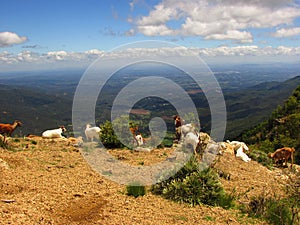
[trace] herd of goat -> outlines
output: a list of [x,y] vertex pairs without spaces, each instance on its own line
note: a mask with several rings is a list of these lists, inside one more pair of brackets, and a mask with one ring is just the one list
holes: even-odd
[[[195,128],[192,124],[184,124],[184,122],[178,115],[174,116],[175,128],[175,137],[174,142],[177,143],[182,141],[185,147],[192,147],[194,154],[198,153],[199,149],[203,149],[203,145],[208,145],[206,144],[210,142],[210,138],[208,134],[201,132],[197,132]],[[225,152],[228,152],[236,155],[236,157],[240,157],[243,161],[248,162],[252,160],[244,152],[250,150],[244,142],[234,141],[228,141],[222,142],[219,143],[221,151],[219,153],[221,154]],[[291,160],[291,168],[293,165],[293,161],[295,149],[287,147],[282,148],[278,149],[274,152],[268,154],[268,157],[273,159],[275,164],[281,164],[285,163],[286,167],[288,160]],[[6,142],[6,137],[11,136],[14,131],[18,126],[22,126],[22,122],[15,120],[13,124],[0,124],[0,133],[3,137],[3,142]],[[94,126],[94,127],[87,123],[85,130],[86,141],[94,142],[94,139],[99,139],[101,131],[100,127]],[[48,130],[42,132],[42,138],[66,138],[62,135],[67,129],[63,126],[58,127],[60,128]],[[133,136],[133,141],[138,147],[142,146],[145,142],[145,138],[142,137],[141,133],[138,133],[138,126],[133,126],[135,127],[130,127],[130,131]],[[80,146],[84,143],[82,137],[75,138],[69,137],[70,141],[76,142],[76,146]],[[30,137],[35,135],[29,135]]]

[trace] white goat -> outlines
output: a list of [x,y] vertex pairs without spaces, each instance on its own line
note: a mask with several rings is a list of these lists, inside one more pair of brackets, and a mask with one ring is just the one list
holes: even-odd
[[86,125],[85,133],[87,141],[89,141],[90,138],[91,142],[93,142],[94,138],[99,139],[99,137],[101,130],[99,127],[93,127],[89,124]]
[[236,157],[240,157],[243,161],[247,162],[251,161],[251,158],[248,157],[244,151],[248,151],[249,149],[247,145],[243,142],[236,141],[232,141],[230,142],[228,141],[226,142],[233,146],[235,151],[236,151]]
[[184,140],[184,144],[187,149],[188,146],[192,146],[194,152],[196,155],[196,150],[199,143],[199,134],[198,136],[193,132],[188,132],[185,136]]
[[67,131],[65,127],[64,126],[60,126],[58,129],[48,130],[47,130],[42,133],[42,137],[45,138],[64,138],[66,137],[62,136],[62,133]]
[[190,123],[188,124],[187,124],[180,126],[180,128],[181,136],[184,137],[190,132],[192,133],[196,133],[195,127]]
[[143,138],[141,134],[139,134],[135,136],[135,140],[137,141],[138,146],[142,146],[144,143],[144,142]]

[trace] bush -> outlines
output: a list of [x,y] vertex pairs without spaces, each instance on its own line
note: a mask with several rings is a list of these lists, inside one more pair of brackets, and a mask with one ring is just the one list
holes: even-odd
[[278,200],[273,197],[266,197],[262,195],[252,199],[249,204],[249,209],[248,213],[252,216],[259,217],[264,219],[273,224],[277,225],[286,224],[286,225],[293,224],[292,219],[292,214],[288,205],[285,199],[280,199]]
[[171,139],[164,138],[161,144],[157,146],[158,148],[171,147],[173,146],[173,140]]
[[8,148],[8,146],[7,142],[3,142],[5,141],[1,138],[0,139],[0,147],[6,149]]
[[103,145],[107,148],[121,148],[125,146],[120,142],[115,134],[113,129],[112,124],[110,121],[106,121],[105,123],[100,126],[101,130],[101,132],[100,139]]
[[258,150],[254,148],[248,153],[247,153],[249,157],[261,164],[267,167],[271,168],[273,164],[272,158],[271,160],[267,155],[267,153],[260,150]]
[[270,197],[263,194],[259,196],[253,198],[244,210],[251,216],[259,217],[264,219],[268,221],[269,223],[277,225],[282,224],[286,225],[293,224],[299,224],[300,220],[300,214],[299,209],[300,205],[299,201],[300,195],[300,174],[299,172],[291,176],[287,175],[289,178],[286,185],[286,192],[287,196],[284,198],[279,198],[275,196]]
[[30,142],[34,145],[37,145],[37,141],[33,140]]
[[127,195],[136,197],[140,196],[144,196],[146,193],[146,191],[145,186],[142,186],[138,183],[133,183],[131,184],[126,186],[127,194]]
[[155,194],[159,194],[168,199],[174,200],[174,201],[187,203],[193,206],[201,204],[205,204],[213,206],[220,206],[225,208],[229,208],[233,206],[233,197],[226,194],[219,180],[217,173],[211,168],[201,171],[199,169],[197,161],[194,157],[189,162],[173,176],[168,179],[157,184],[152,187],[151,191]]

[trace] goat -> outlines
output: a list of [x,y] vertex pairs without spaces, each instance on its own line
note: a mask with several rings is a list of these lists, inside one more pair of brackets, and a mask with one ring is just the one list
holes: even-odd
[[175,141],[179,142],[178,141],[180,140],[181,136],[181,127],[183,124],[183,120],[177,115],[176,115],[172,118],[174,119],[175,127]]
[[221,149],[219,153],[222,155],[224,153],[229,153],[234,155],[235,154],[234,147],[230,144],[226,142],[222,142],[218,144],[220,144],[220,149]]
[[175,128],[182,126],[184,122],[180,117],[179,115],[175,115],[173,118],[175,123]]
[[294,158],[294,154],[295,150],[294,148],[285,147],[278,149],[272,153],[268,153],[268,157],[273,159],[276,164],[280,162],[285,162],[285,166],[287,166],[287,163],[290,158],[291,158],[291,167],[292,169]]
[[90,138],[91,142],[93,142],[94,138],[99,139],[99,136],[101,131],[100,127],[93,127],[89,124],[86,125],[85,133],[87,141],[89,141]]
[[144,140],[141,134],[139,134],[134,137],[136,141],[138,146],[142,146],[144,144]]
[[203,132],[200,132],[199,135],[199,150],[202,152],[206,149],[207,145],[211,142],[211,138],[210,137],[207,133]]
[[62,133],[67,131],[65,127],[64,126],[60,126],[58,129],[48,130],[47,130],[42,133],[42,137],[45,138],[64,138],[66,137],[62,136]]
[[240,157],[243,161],[247,162],[251,161],[251,158],[248,157],[244,151],[248,151],[249,149],[247,145],[243,142],[235,141],[231,141],[231,142],[227,140],[227,144],[228,142],[233,148],[236,155],[236,157]]
[[16,120],[15,120],[13,124],[0,124],[0,134],[4,136],[4,140],[3,140],[5,143],[6,136],[11,136],[11,135],[15,129],[19,126],[22,126],[22,123],[20,121]]
[[192,146],[192,148],[194,152],[195,156],[197,153],[197,148],[200,140],[199,139],[199,134],[198,136],[193,132],[188,132],[185,136],[184,140],[184,144],[186,148],[190,146]]
[[[143,139],[141,135],[142,134],[137,134],[138,128],[138,126],[132,126],[132,124],[130,124],[130,128],[129,128],[131,133],[133,136],[133,146],[135,142],[137,145],[137,146],[141,146],[140,145],[141,142],[143,145],[142,141],[143,143]],[[140,139],[140,143],[139,140],[138,139]]]
[[191,132],[195,134],[196,134],[196,131],[194,126],[190,123],[188,124],[182,125],[180,128],[181,135],[184,137],[185,137],[187,133]]

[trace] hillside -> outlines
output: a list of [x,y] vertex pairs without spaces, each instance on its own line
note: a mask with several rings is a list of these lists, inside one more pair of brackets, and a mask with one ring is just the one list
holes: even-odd
[[252,87],[236,92],[224,93],[226,103],[227,111],[227,124],[226,137],[230,139],[238,136],[242,133],[252,128],[256,125],[266,120],[269,116],[278,106],[283,104],[286,99],[291,96],[293,92],[300,84],[300,76],[298,76],[283,82],[268,82],[262,83]]
[[0,98],[1,112],[1,123],[13,123],[14,120],[20,120],[24,125],[15,131],[14,135],[21,136],[29,134],[41,134],[41,132],[47,128],[54,128],[63,125],[71,124],[71,119],[72,101],[62,97],[58,97],[54,95],[46,94],[41,90],[17,86],[16,87],[4,85],[0,85],[0,90],[1,94]]
[[[72,107],[73,95],[81,75],[80,71],[62,72],[51,71],[53,72],[38,74],[32,74],[0,76],[0,103],[1,107],[0,118],[0,123],[11,123],[16,119],[21,120],[24,126],[17,129],[14,135],[21,136],[28,134],[40,134],[43,130],[56,127],[60,125],[65,125],[69,131],[72,131],[71,121],[72,115]],[[261,71],[258,69],[254,71],[243,72],[236,74],[217,74],[217,77],[223,90],[227,109],[227,120],[226,139],[233,139],[240,135],[240,133],[249,129],[268,118],[268,117],[275,108],[291,95],[292,91],[300,84],[300,76],[288,80],[284,80],[298,74],[294,71],[285,76],[283,72],[277,73],[273,70]],[[118,75],[123,76],[121,83],[118,76],[107,83],[96,106],[96,117],[97,125],[110,119],[111,107],[116,96],[122,87],[141,75],[149,75],[148,71],[139,70],[134,72],[128,71]],[[172,78],[186,90],[194,101],[199,113],[202,129],[209,132],[211,118],[208,103],[204,95],[199,87],[195,87],[195,84],[180,73],[171,73],[168,71],[164,73],[168,78]],[[146,119],[146,121],[154,117],[160,117],[164,118],[170,131],[174,131],[172,116],[176,114],[174,107],[168,102],[158,98],[146,98],[139,102],[134,106],[139,110],[147,110],[152,112]],[[277,81],[269,81],[273,79]]]
[[281,105],[276,109],[268,119],[249,131],[245,132],[241,135],[241,139],[246,142],[254,145],[261,150],[265,151],[266,153],[271,152],[279,148],[286,146],[294,147],[296,151],[295,156],[296,163],[300,163],[300,123],[300,85],[294,91],[292,95]]
[[[69,145],[63,140],[47,140],[39,138],[33,139],[10,139],[11,150],[0,148],[0,224],[130,224],[225,224],[268,224],[263,221],[249,217],[237,209],[226,209],[202,205],[191,207],[185,204],[179,204],[150,193],[136,198],[126,195],[125,186],[112,182],[92,170],[83,158],[78,149]],[[275,169],[271,171],[254,161],[247,163],[229,154],[223,154],[219,159],[215,167],[231,175],[230,180],[220,179],[226,191],[237,195],[237,202],[248,204],[252,197],[262,195],[279,196],[284,195],[284,188],[287,181],[289,170]],[[112,155],[126,163],[136,165],[143,161],[148,165],[161,161],[170,155],[173,149],[155,149],[152,153],[138,152],[132,152],[128,150],[115,150],[109,151]]]

